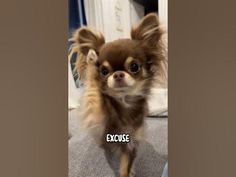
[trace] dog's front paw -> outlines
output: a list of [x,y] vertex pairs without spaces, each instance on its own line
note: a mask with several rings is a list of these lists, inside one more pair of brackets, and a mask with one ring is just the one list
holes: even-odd
[[135,175],[130,173],[131,174],[122,175],[119,177],[135,177]]
[[131,170],[130,173],[124,173],[120,174],[120,177],[135,177],[135,174],[133,170]]
[[98,59],[96,52],[92,49],[90,49],[87,55],[87,59],[86,60],[87,64],[96,64]]

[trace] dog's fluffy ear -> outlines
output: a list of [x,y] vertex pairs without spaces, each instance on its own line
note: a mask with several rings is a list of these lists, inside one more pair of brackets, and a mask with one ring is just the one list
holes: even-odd
[[87,55],[90,49],[92,49],[96,52],[98,52],[100,47],[105,43],[105,41],[104,36],[100,33],[93,31],[90,29],[86,27],[82,27],[77,30],[74,35],[74,40],[78,45],[80,53],[81,52],[85,55]]
[[161,27],[157,14],[153,13],[151,13],[142,18],[140,22],[137,26],[136,26],[132,28],[131,33],[131,38],[134,40],[140,41],[141,44],[145,47],[145,51],[147,56],[147,65],[149,69],[150,73],[158,75],[163,78],[165,72],[162,66],[162,62],[166,62],[165,48],[163,44],[162,38],[162,34],[164,34],[165,30]]
[[138,40],[148,44],[150,46],[156,46],[158,42],[161,37],[162,33],[163,33],[160,27],[160,25],[158,17],[155,13],[150,13],[142,19],[140,23],[136,26],[132,28],[131,33],[131,38],[134,40]]
[[87,66],[87,62],[86,60],[89,50],[94,50],[97,54],[100,48],[105,42],[105,40],[102,34],[100,33],[98,33],[86,27],[80,27],[74,34],[72,40],[74,43],[74,48],[76,48],[77,55],[76,66],[77,71],[80,79],[83,83],[85,78],[85,73]]

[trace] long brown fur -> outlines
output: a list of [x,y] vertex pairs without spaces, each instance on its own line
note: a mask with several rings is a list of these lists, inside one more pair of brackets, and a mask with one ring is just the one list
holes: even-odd
[[[131,39],[121,39],[106,43],[102,34],[94,32],[88,28],[81,28],[76,31],[73,39],[78,53],[77,64],[77,68],[80,74],[82,80],[85,84],[85,92],[82,100],[81,113],[84,125],[91,129],[100,145],[106,150],[116,148],[121,152],[120,171],[120,177],[129,177],[131,174],[131,169],[142,134],[144,123],[144,119],[148,111],[147,100],[154,81],[157,74],[161,72],[161,63],[166,60],[163,51],[163,47],[160,39],[163,32],[160,26],[157,15],[153,14],[149,14],[141,20],[139,24],[131,29]],[[125,75],[126,83],[135,83],[134,86],[129,86],[127,92],[118,92],[109,87],[116,71],[122,71]],[[112,134],[121,134],[126,133],[130,135],[130,143],[107,143],[105,138],[107,133]],[[135,61],[140,63],[141,70],[137,73],[133,74],[128,71],[129,62]],[[101,70],[105,65],[110,71],[108,76],[101,76]]]

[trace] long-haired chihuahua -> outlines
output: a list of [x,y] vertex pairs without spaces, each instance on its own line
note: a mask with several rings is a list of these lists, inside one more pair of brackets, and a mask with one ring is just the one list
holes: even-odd
[[[118,149],[120,153],[120,167],[119,169],[120,177],[130,177],[132,164],[135,158],[137,149],[143,133],[144,121],[148,111],[147,100],[156,77],[156,74],[162,72],[161,64],[165,59],[161,37],[163,32],[156,14],[152,13],[143,18],[138,25],[131,29],[131,39],[120,39],[106,43],[102,34],[94,31],[86,27],[79,28],[75,33],[73,39],[77,47],[78,54],[77,69],[80,75],[80,79],[84,81],[85,91],[81,103],[80,111],[83,122],[91,131],[98,142],[105,150]],[[125,141],[120,141],[119,136],[127,135]],[[108,134],[111,138],[108,143]]]

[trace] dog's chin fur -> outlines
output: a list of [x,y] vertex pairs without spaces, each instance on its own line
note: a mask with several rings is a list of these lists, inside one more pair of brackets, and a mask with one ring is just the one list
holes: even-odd
[[104,94],[106,94],[114,98],[117,98],[118,99],[125,96],[130,91],[130,87],[123,87],[119,88],[109,88],[105,91],[101,92]]
[[145,87],[144,81],[138,81],[140,82],[133,84],[135,85],[123,87],[116,87],[112,88],[108,87],[104,89],[102,89],[103,91],[101,92],[105,95],[109,95],[109,96],[119,100],[120,99],[125,97],[126,96],[133,97],[137,97],[137,96],[146,98],[149,95],[150,87]]
[[[128,108],[135,106],[132,101],[129,100],[133,99],[133,100],[137,99],[137,97],[141,98],[142,96],[144,99],[145,95],[140,92],[138,93],[134,91],[134,87],[121,87],[119,88],[109,88],[104,92],[102,92],[103,94],[108,96],[112,98],[121,104],[123,107]],[[130,99],[127,99],[128,98]]]
[[[78,60],[78,68],[81,78],[84,79],[85,87],[85,93],[82,99],[81,112],[82,118],[88,127],[94,132],[96,139],[105,150],[114,148],[118,148],[121,152],[120,177],[129,177],[130,171],[137,147],[139,143],[144,124],[144,119],[148,112],[147,99],[156,74],[160,68],[160,62],[166,58],[162,54],[162,48],[160,40],[162,33],[159,23],[158,18],[155,14],[150,14],[142,19],[140,23],[131,30],[131,39],[122,39],[106,43],[104,37],[99,33],[94,32],[87,28],[82,28],[75,32],[74,40],[78,44],[77,48],[80,53]],[[121,134],[128,133],[130,136],[130,143],[106,143],[105,138],[107,133],[112,134]],[[115,87],[113,74],[117,71],[124,72],[124,76],[127,87]],[[137,63],[140,69],[136,73],[132,73],[129,69],[133,61]],[[101,75],[101,67],[106,67],[108,71],[105,75]]]

